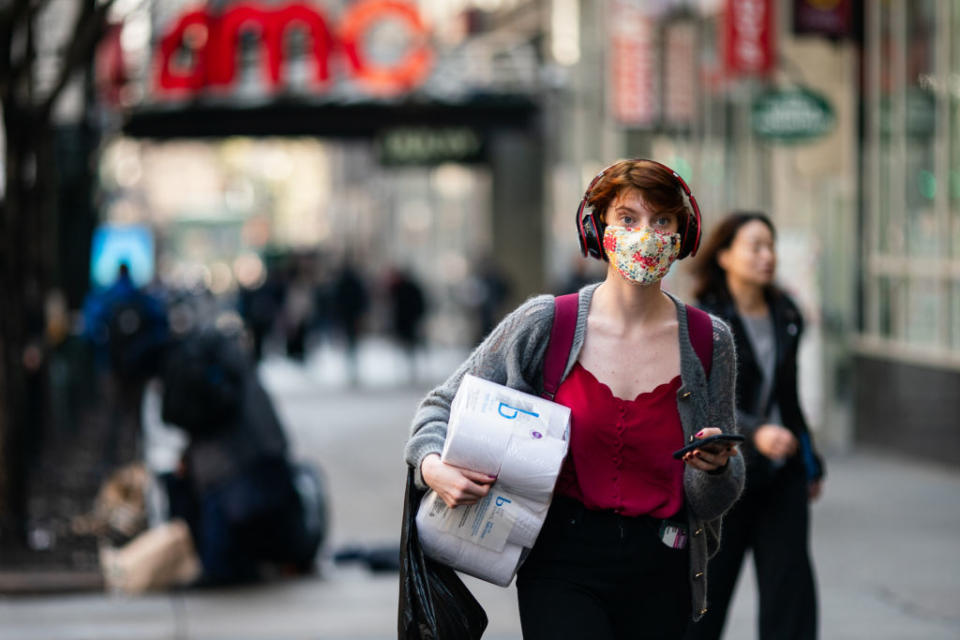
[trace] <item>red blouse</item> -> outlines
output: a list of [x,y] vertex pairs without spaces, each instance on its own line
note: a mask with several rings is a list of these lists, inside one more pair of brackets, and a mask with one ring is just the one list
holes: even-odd
[[558,390],[554,400],[571,408],[570,448],[557,482],[556,493],[580,500],[588,509],[613,511],[628,516],[648,515],[659,518],[674,516],[683,505],[683,462],[672,458],[672,452],[684,446],[684,438],[676,398],[681,382],[680,375],[631,401],[615,397],[611,390],[577,362]]

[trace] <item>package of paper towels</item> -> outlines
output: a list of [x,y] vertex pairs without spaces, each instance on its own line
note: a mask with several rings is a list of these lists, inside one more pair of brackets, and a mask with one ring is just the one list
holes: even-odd
[[421,503],[417,517],[418,532],[424,552],[429,556],[458,570],[501,586],[507,586],[513,579],[525,548],[532,547],[543,524],[559,472],[567,452],[570,415],[568,407],[466,374],[453,401],[445,445],[441,458],[447,463],[498,477],[487,496],[476,504],[449,509],[434,492],[428,492]]
[[570,416],[568,407],[467,374],[463,379],[452,402],[447,434],[442,459],[450,464],[494,476],[498,475],[511,441],[515,437],[535,441],[567,440]]

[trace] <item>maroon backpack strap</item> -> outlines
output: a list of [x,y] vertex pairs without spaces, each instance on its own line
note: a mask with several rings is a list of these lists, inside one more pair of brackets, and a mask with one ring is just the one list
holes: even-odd
[[554,319],[542,370],[543,376],[543,396],[549,400],[553,400],[561,381],[573,344],[579,307],[579,293],[575,293],[554,297]]
[[713,330],[712,321],[708,313],[690,305],[686,305],[688,329],[691,344],[703,367],[705,374],[709,378],[712,362],[713,340]]

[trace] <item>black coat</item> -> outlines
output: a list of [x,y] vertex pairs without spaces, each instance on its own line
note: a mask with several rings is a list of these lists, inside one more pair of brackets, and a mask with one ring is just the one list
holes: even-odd
[[[824,476],[824,466],[821,458],[816,452],[799,401],[797,387],[797,357],[800,338],[804,327],[803,318],[795,303],[783,292],[774,289],[765,296],[773,318],[776,347],[775,379],[772,386],[771,401],[778,405],[783,425],[792,431],[800,444],[798,451],[787,463],[787,467],[805,470],[811,481]],[[774,474],[778,467],[757,452],[752,443],[753,434],[758,427],[765,423],[770,406],[761,406],[763,374],[752,348],[743,323],[732,300],[724,296],[709,294],[699,301],[700,308],[723,319],[731,327],[737,350],[737,374],[736,389],[737,421],[740,431],[748,438],[743,448],[749,471],[757,481],[761,473]]]

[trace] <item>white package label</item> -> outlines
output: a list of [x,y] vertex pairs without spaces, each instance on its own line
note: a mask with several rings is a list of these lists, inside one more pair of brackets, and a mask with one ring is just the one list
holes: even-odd
[[511,498],[499,491],[491,490],[486,497],[472,505],[464,505],[451,509],[437,496],[431,502],[424,501],[427,507],[426,515],[430,524],[438,530],[493,551],[502,551],[513,528],[516,521],[516,514],[507,507],[514,502]]

